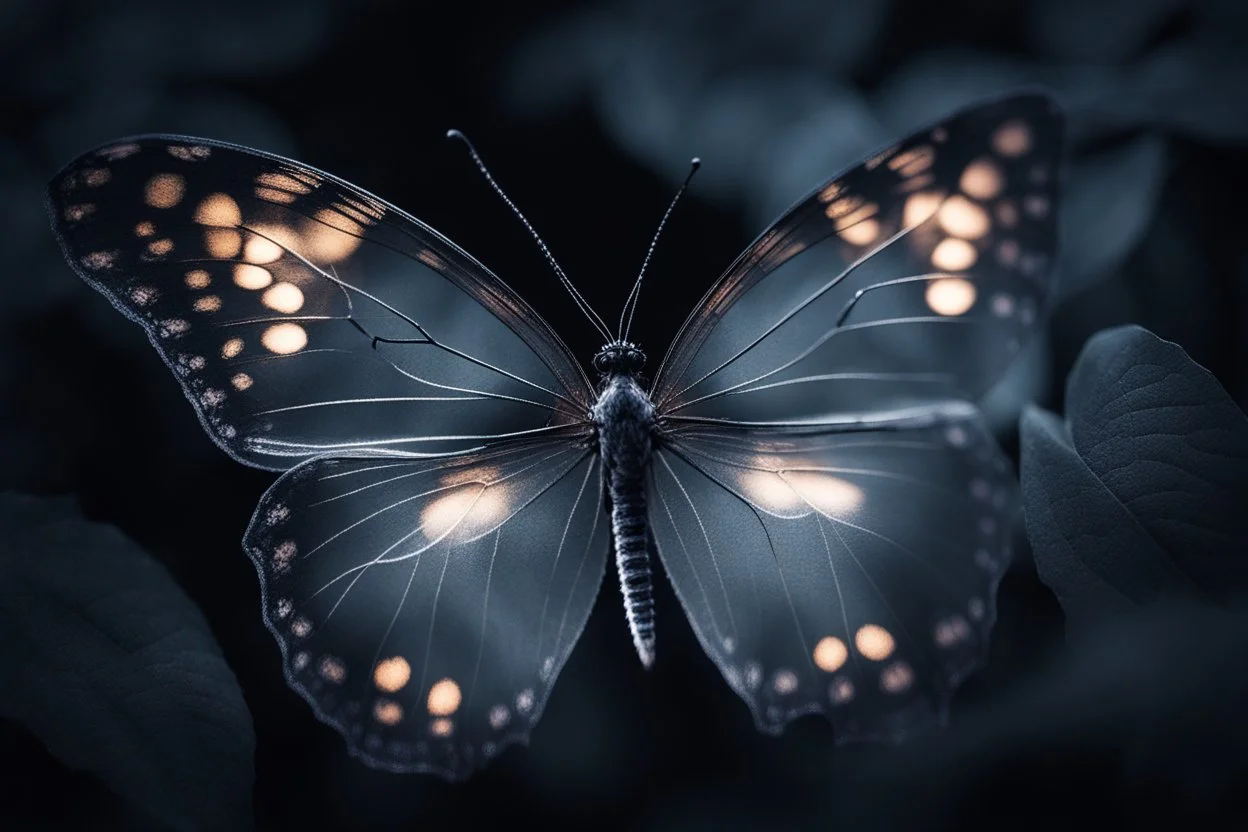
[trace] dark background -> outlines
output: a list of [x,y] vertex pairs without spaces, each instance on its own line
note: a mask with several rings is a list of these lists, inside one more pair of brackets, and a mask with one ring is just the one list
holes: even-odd
[[[874,147],[977,98],[1030,82],[1046,83],[1070,110],[1072,138],[1058,303],[1048,328],[984,406],[1004,448],[1016,457],[1018,411],[1029,399],[1061,412],[1064,378],[1087,337],[1106,326],[1134,321],[1183,346],[1243,407],[1248,397],[1248,15],[1241,0],[1024,0],[877,0],[531,2],[503,4],[280,1],[0,2],[0,233],[4,280],[0,303],[0,486],[38,494],[76,493],[88,517],[116,525],[166,565],[204,612],[249,704],[257,733],[255,815],[260,828],[456,829],[536,823],[637,829],[1038,827],[1059,820],[1114,826],[1198,820],[1212,829],[1245,822],[1244,685],[1183,649],[1229,636],[1194,613],[1173,612],[1076,647],[1065,645],[1063,612],[1032,566],[1021,530],[1018,560],[1001,586],[991,661],[955,698],[950,729],[895,747],[834,747],[828,725],[806,717],[776,740],[757,735],[747,711],[699,648],[666,581],[659,582],[660,657],[650,674],[635,659],[611,576],[528,748],[512,748],[464,786],[367,770],[283,683],[277,647],[260,622],[257,579],[238,542],[270,475],[235,464],[214,447],[144,335],[77,279],[58,254],[42,209],[42,185],[79,151],[131,132],[182,132],[235,141],[297,158],[354,182],[419,216],[485,262],[534,304],[587,359],[598,345],[530,241],[444,131],[465,131],[592,304],[610,319],[624,299],[660,215],[694,154],[705,164],[657,251],[634,333],[656,362],[681,321],[718,273],[786,204]],[[143,817],[89,776],[67,770],[21,727],[0,724],[0,824],[9,828],[150,828]]]

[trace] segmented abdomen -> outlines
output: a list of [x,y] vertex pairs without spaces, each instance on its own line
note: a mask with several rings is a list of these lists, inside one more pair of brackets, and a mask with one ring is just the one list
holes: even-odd
[[624,599],[626,616],[635,646],[643,665],[650,667],[654,659],[654,607],[652,579],[649,557],[644,484],[640,478],[622,476],[617,472],[610,477],[613,533],[620,584]]

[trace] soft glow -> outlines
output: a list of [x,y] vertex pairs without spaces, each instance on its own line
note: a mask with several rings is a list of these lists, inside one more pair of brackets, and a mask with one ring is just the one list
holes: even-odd
[[881,626],[873,624],[866,624],[859,628],[855,635],[855,645],[858,651],[869,660],[880,661],[886,659],[892,654],[895,648],[895,642],[891,634]]
[[145,201],[150,207],[165,209],[172,208],[180,203],[185,193],[185,181],[181,175],[169,173],[164,173],[153,176],[147,183],[145,189]]
[[221,350],[222,357],[228,359],[236,357],[243,350],[244,342],[242,338],[231,338],[224,343]]
[[174,245],[173,241],[167,238],[150,241],[147,246],[147,253],[152,256],[164,256],[170,253],[174,249]]
[[510,722],[510,712],[506,705],[501,704],[497,704],[490,708],[488,717],[491,727],[495,730],[501,730]]
[[402,721],[403,717],[403,709],[398,703],[387,700],[378,700],[375,704],[373,710],[373,715],[376,720],[383,725],[392,726],[396,725]]
[[1004,187],[1004,176],[999,166],[989,159],[983,158],[972,162],[964,171],[960,179],[959,185],[963,192],[976,199],[985,200],[996,197]]
[[1021,250],[1019,243],[1016,240],[1001,240],[997,248],[997,256],[998,260],[1002,265],[1009,266],[1013,266],[1017,264],[1020,258]]
[[739,482],[744,496],[751,502],[769,512],[786,517],[801,517],[809,513],[809,507],[798,493],[778,474],[770,471],[756,470],[746,470],[741,472]]
[[907,663],[899,661],[890,665],[883,670],[880,677],[880,686],[886,693],[899,694],[910,688],[914,681],[914,672]]
[[933,249],[931,260],[933,266],[942,271],[960,271],[968,269],[975,264],[978,256],[977,251],[971,243],[961,239],[951,237],[943,240]]
[[215,312],[220,310],[222,303],[220,297],[213,295],[207,295],[196,299],[192,304],[192,308],[198,312]]
[[782,476],[786,483],[808,504],[825,515],[834,515],[843,516],[853,512],[861,505],[864,495],[860,487],[844,480],[819,471],[785,471]]
[[211,256],[218,258],[227,259],[237,256],[241,248],[242,242],[242,237],[239,231],[233,229],[208,227],[204,232],[205,247]]
[[251,264],[236,264],[233,271],[234,275],[233,279],[235,284],[244,289],[251,290],[263,289],[271,284],[273,280],[272,274],[267,269]]
[[881,229],[879,221],[870,217],[843,229],[839,233],[842,239],[853,245],[864,246],[871,244],[879,238]]
[[85,173],[84,179],[87,186],[92,187],[98,187],[108,183],[111,179],[111,171],[106,168],[100,168],[87,171]]
[[399,655],[379,661],[374,670],[374,683],[378,689],[390,693],[395,693],[407,685],[410,680],[411,674],[410,665],[406,659]]
[[290,227],[282,225],[260,225],[255,228],[253,234],[249,235],[244,248],[244,259],[253,264],[267,264],[280,259],[286,251],[298,251],[300,247],[300,236]]
[[443,718],[439,718],[431,721],[429,730],[432,735],[439,738],[445,738],[452,735],[454,728],[454,724],[451,719]]
[[267,328],[261,337],[261,344],[271,352],[281,355],[287,355],[295,353],[306,347],[308,340],[307,332],[300,325],[293,323],[280,323]]
[[834,672],[843,666],[848,657],[848,650],[843,641],[833,636],[825,636],[816,645],[813,651],[813,658],[816,665],[820,670],[827,672]]
[[1040,219],[1047,216],[1049,209],[1049,201],[1047,197],[1043,195],[1029,195],[1024,200],[1023,207],[1025,212],[1032,217]]
[[362,242],[361,236],[365,231],[361,224],[337,212],[325,209],[316,212],[314,219],[306,224],[303,236],[308,258],[317,261],[338,262],[350,256]]
[[977,239],[987,234],[991,227],[991,221],[986,211],[979,205],[960,195],[953,195],[942,204],[938,213],[938,220],[942,228],[951,235],[966,239]]
[[945,316],[956,316],[964,314],[972,307],[976,299],[976,289],[972,283],[962,278],[954,277],[947,277],[930,281],[925,292],[926,303],[933,312]]
[[493,529],[496,524],[505,518],[509,507],[506,490],[498,485],[488,487],[478,484],[468,484],[449,491],[443,495],[431,500],[421,512],[422,531],[429,540],[438,540],[450,536],[455,540],[463,541]]
[[231,383],[234,388],[240,392],[249,388],[253,385],[254,381],[251,376],[246,373],[236,373],[231,379]]
[[942,194],[936,192],[926,191],[912,194],[906,200],[903,212],[903,225],[908,228],[916,226],[928,220],[940,207],[942,199]]
[[535,704],[535,697],[532,689],[527,688],[519,692],[516,698],[516,710],[522,715],[527,716],[531,711]]
[[154,224],[148,220],[137,223],[134,229],[135,236],[144,237],[149,237],[155,234]]
[[199,224],[211,226],[237,226],[242,224],[242,214],[237,202],[231,197],[224,193],[214,193],[203,199],[196,208],[194,219]]
[[854,686],[850,679],[842,677],[834,680],[830,687],[829,694],[833,703],[838,705],[845,704],[852,700],[854,695]]
[[1002,156],[1014,158],[1024,155],[1032,148],[1032,137],[1031,130],[1027,123],[1020,119],[1014,119],[1004,123],[993,132],[991,142],[993,149]]
[[304,303],[304,295],[298,287],[291,283],[281,282],[266,290],[262,297],[262,301],[265,306],[275,311],[289,314],[299,311]]
[[203,289],[209,286],[211,282],[211,278],[208,272],[202,269],[196,269],[186,273],[184,280],[186,286],[191,289]]
[[971,629],[967,620],[958,614],[937,623],[934,630],[933,637],[935,642],[939,647],[947,649],[954,647],[971,636]]

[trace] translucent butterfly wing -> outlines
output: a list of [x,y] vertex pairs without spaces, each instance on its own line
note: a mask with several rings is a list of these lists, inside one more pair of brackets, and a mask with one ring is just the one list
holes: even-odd
[[975,399],[996,381],[1042,313],[1051,292],[1056,232],[1055,212],[1063,136],[1062,119],[1050,98],[1029,93],[966,110],[885,150],[819,188],[784,215],[732,265],[686,322],[656,377],[651,396],[668,419],[701,418],[753,422],[819,418],[830,413],[871,412],[954,398]]
[[285,472],[264,497],[246,535],[245,546],[261,577],[266,621],[279,643],[289,684],[311,703],[319,717],[342,733],[352,752],[372,765],[397,771],[429,771],[460,780],[513,742],[526,742],[554,681],[585,624],[603,576],[608,540],[598,459],[574,429],[540,440],[513,440],[479,453],[442,460],[417,460],[379,453],[349,458],[322,456]]
[[648,503],[659,554],[704,649],[752,711],[760,730],[776,734],[793,717],[822,712],[833,722],[838,740],[898,738],[914,727],[942,719],[955,685],[981,661],[993,621],[995,588],[1009,560],[1010,519],[1017,499],[1011,472],[973,409],[966,405],[880,417],[872,423],[807,431],[747,431],[716,426],[691,428],[667,437],[652,466]]
[[52,179],[48,208],[67,258],[79,273],[143,328],[175,373],[211,436],[236,459],[262,467],[281,470],[319,453],[381,447],[422,454],[475,447],[488,438],[519,434],[583,420],[593,394],[584,373],[555,334],[523,300],[461,249],[408,214],[341,180],[291,160],[203,139],[153,135],[118,141],[78,158]]

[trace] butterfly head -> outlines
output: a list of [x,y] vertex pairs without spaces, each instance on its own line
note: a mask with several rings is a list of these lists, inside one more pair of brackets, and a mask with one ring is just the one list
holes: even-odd
[[630,342],[618,340],[607,344],[596,354],[593,360],[594,368],[604,375],[615,375],[620,374],[635,375],[645,366],[646,355],[637,346]]

